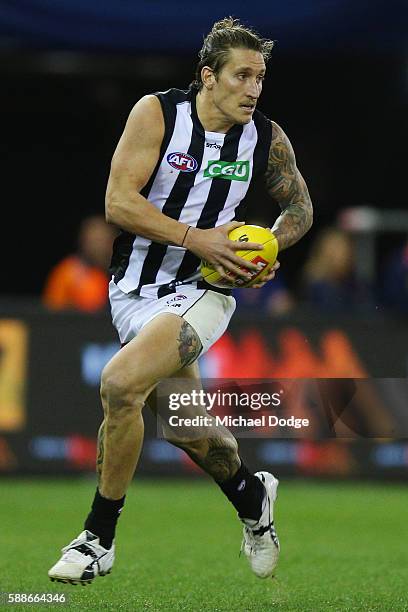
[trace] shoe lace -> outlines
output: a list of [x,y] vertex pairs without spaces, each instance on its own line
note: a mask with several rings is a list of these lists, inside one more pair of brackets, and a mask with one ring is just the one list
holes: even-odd
[[279,544],[276,533],[272,522],[268,525],[254,530],[247,526],[244,527],[244,534],[239,555],[241,555],[245,547],[248,546],[251,554],[255,553],[262,549],[266,542],[263,536],[269,532],[271,538],[277,547],[279,549]]
[[68,546],[62,549],[64,561],[74,561],[78,559],[78,553],[89,556],[96,560],[97,554],[89,545],[85,544],[81,544],[76,546]]
[[72,548],[64,552],[63,557],[62,557],[64,561],[69,562],[74,562],[78,560],[78,551],[76,551],[76,550]]
[[241,545],[241,547],[239,555],[241,556],[241,555],[244,550],[245,546],[248,546],[250,550],[251,554],[256,548],[256,543],[255,538],[253,532],[253,530],[246,526],[244,528],[244,536]]

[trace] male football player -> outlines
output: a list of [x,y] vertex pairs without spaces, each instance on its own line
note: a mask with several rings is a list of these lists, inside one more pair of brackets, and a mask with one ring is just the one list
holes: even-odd
[[[230,291],[205,284],[199,272],[200,260],[208,261],[223,277],[232,272],[246,279],[256,272],[256,265],[237,256],[236,250],[263,248],[255,243],[234,243],[228,239],[229,230],[238,227],[250,184],[265,179],[270,196],[282,209],[272,229],[282,250],[294,244],[308,231],[312,222],[312,207],[307,187],[296,165],[293,149],[283,130],[256,109],[273,43],[262,38],[230,17],[217,22],[204,40],[194,82],[187,92],[175,89],[143,97],[133,108],[113,158],[106,199],[106,220],[123,230],[114,245],[110,291],[113,320],[123,347],[104,368],[100,387],[104,416],[98,438],[98,487],[82,533],[63,549],[62,558],[48,571],[51,579],[74,583],[91,581],[95,576],[109,573],[113,564],[115,528],[139,459],[143,438],[143,406],[151,401],[154,389],[162,379],[199,379],[198,359],[224,332],[236,306]],[[272,519],[278,481],[269,472],[252,473],[240,459],[237,442],[229,431],[210,428],[198,439],[174,440],[217,484],[236,509],[244,527],[243,548],[254,573],[261,578],[271,576],[278,560],[279,543]],[[278,263],[263,281],[273,279]]]

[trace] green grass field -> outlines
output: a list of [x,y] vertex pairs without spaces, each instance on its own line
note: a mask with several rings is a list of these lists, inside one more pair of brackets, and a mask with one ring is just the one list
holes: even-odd
[[[1,483],[0,524],[1,558],[0,591],[29,593],[62,592],[69,596],[69,604],[52,604],[52,609],[70,610],[225,611],[328,611],[397,611],[408,610],[407,488],[401,485],[335,484],[281,481],[276,511],[276,522],[282,546],[281,558],[275,579],[261,580],[252,575],[244,557],[238,558],[242,529],[233,509],[215,486],[208,481],[139,481],[130,489],[117,534],[117,559],[111,575],[96,579],[92,585],[84,587],[52,583],[47,579],[47,570],[59,556],[59,549],[80,532],[95,486],[92,481],[61,480],[5,480]],[[18,609],[30,610],[51,609],[39,604],[14,606]]]

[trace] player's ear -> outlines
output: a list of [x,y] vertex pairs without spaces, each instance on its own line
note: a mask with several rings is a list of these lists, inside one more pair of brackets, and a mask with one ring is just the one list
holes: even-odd
[[205,88],[209,90],[211,90],[212,89],[216,79],[215,80],[215,75],[213,69],[207,66],[204,66],[201,71],[201,76],[202,82]]

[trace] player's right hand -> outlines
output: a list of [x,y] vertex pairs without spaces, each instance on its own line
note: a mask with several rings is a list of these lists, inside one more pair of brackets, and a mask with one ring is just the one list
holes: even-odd
[[219,273],[221,277],[229,281],[231,280],[226,272],[231,272],[247,280],[251,278],[250,274],[247,270],[253,271],[258,269],[257,265],[236,255],[236,250],[262,250],[263,246],[260,243],[231,241],[228,237],[229,232],[245,224],[245,222],[233,221],[215,228],[207,229],[201,229],[192,227],[188,232],[184,246],[200,258],[212,265],[215,270]]

